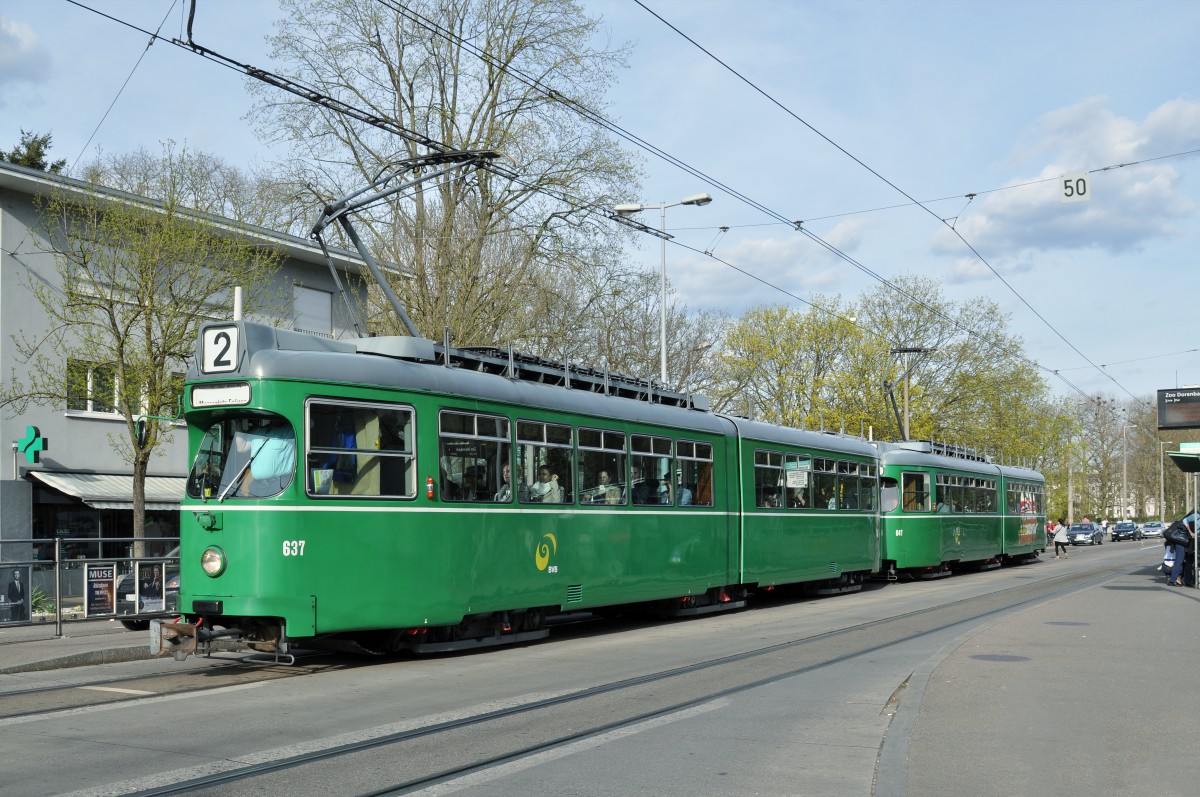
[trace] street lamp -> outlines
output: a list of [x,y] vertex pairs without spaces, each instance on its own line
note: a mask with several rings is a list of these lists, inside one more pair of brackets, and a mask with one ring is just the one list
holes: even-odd
[[1173,444],[1173,441],[1159,441],[1160,449],[1160,456],[1159,460],[1160,470],[1160,494],[1159,498],[1160,522],[1165,522],[1164,506],[1165,502],[1164,475],[1164,455],[1162,446]]
[[1122,427],[1122,464],[1123,472],[1122,477],[1121,520],[1127,520],[1128,495],[1127,490],[1127,455],[1126,430],[1132,428],[1138,428],[1137,424],[1127,424]]
[[665,385],[667,381],[666,290],[666,255],[665,212],[667,208],[682,205],[702,206],[712,202],[712,197],[705,192],[686,197],[675,203],[661,202],[657,204],[630,203],[615,205],[614,210],[620,214],[630,214],[640,212],[650,207],[658,207],[660,211],[660,230],[665,234],[660,240],[660,381]]

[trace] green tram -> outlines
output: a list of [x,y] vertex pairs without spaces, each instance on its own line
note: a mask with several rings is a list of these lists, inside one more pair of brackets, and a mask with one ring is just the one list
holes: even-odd
[[657,391],[652,384],[492,349],[467,350],[412,337],[336,341],[241,321],[203,326],[185,386],[185,414],[193,459],[182,509],[180,622],[151,624],[157,648],[181,658],[194,650],[249,648],[284,658],[295,640],[322,640],[370,651],[441,651],[545,636],[547,616],[634,604],[686,614],[739,607],[752,589],[799,582],[834,591],[852,589],[881,568],[878,452],[859,438],[785,428],[711,413],[700,397]]
[[956,568],[991,569],[1007,562],[1030,561],[1044,550],[1045,504],[1043,476],[1034,470],[993,464],[985,457],[965,449],[922,441],[879,443],[882,477],[881,515],[884,569],[889,578],[907,577],[936,578],[948,575]]

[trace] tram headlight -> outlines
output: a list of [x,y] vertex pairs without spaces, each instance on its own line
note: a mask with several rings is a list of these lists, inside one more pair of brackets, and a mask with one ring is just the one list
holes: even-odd
[[218,547],[214,546],[210,546],[205,550],[201,556],[201,567],[206,574],[211,577],[217,577],[225,570],[226,564],[226,557],[224,551]]

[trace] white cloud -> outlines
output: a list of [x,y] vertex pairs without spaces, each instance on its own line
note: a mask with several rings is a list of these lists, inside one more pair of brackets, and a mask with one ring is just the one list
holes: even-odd
[[[717,307],[736,314],[758,305],[796,304],[789,294],[806,301],[814,294],[830,295],[848,290],[847,273],[852,267],[799,232],[789,232],[780,237],[745,239],[729,247],[719,246],[712,259],[693,255],[685,258],[668,250],[670,279],[683,299],[691,307]],[[839,224],[822,238],[843,252],[850,253],[861,244],[866,223],[860,220],[849,220]]]
[[0,85],[21,81],[39,82],[47,77],[51,61],[50,55],[33,30],[25,23],[15,20],[0,17]]
[[[989,260],[1025,252],[1095,248],[1110,252],[1136,251],[1151,241],[1177,235],[1176,221],[1194,213],[1194,203],[1180,191],[1180,173],[1171,159],[1149,160],[1200,147],[1200,102],[1186,99],[1171,100],[1152,110],[1142,121],[1119,117],[1107,108],[1105,98],[1094,98],[1045,114],[1038,123],[1038,141],[1015,157],[1044,161],[1037,174],[1015,178],[1007,184],[1013,187],[977,199],[957,218],[956,229]],[[1091,199],[1084,203],[1062,203],[1061,175],[1090,170]],[[948,229],[937,232],[931,247],[936,253],[961,255],[964,247]]]

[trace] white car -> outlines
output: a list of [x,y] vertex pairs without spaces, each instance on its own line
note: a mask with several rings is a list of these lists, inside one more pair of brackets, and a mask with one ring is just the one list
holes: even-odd
[[1157,521],[1151,521],[1143,524],[1142,527],[1142,532],[1144,537],[1157,537],[1161,538],[1166,526],[1164,523]]

